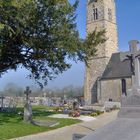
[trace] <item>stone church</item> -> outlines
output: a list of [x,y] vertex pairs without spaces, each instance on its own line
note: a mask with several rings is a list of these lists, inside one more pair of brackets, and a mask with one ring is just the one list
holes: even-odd
[[110,101],[119,102],[121,97],[122,93],[126,93],[127,89],[130,88],[131,84],[131,73],[130,62],[128,61],[121,62],[120,58],[120,54],[118,51],[118,43],[117,30],[116,15],[115,4],[115,0],[88,0],[87,3],[87,33],[89,33],[96,29],[99,30],[106,29],[106,33],[105,35],[107,39],[105,43],[98,46],[97,47],[98,49],[97,54],[93,59],[88,62],[90,67],[86,67],[85,79],[84,92],[85,101],[86,105],[89,105],[97,103],[102,104],[106,101]]

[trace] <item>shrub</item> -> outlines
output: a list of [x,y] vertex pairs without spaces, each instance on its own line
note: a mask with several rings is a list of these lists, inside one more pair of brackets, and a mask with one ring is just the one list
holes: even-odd
[[95,117],[99,115],[95,112],[94,112],[89,115],[93,117]]
[[90,115],[90,116],[95,117],[99,115],[105,113],[102,111],[97,110],[96,112],[92,112]]

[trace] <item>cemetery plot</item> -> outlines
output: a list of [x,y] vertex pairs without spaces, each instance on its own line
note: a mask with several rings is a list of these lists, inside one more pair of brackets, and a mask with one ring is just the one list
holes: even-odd
[[3,140],[12,138],[19,137],[31,134],[33,134],[41,132],[48,131],[73,124],[81,122],[79,120],[67,119],[63,119],[49,118],[48,115],[51,115],[55,113],[51,112],[46,111],[50,108],[46,107],[33,107],[33,119],[39,121],[50,122],[55,121],[59,122],[59,124],[53,127],[39,126],[34,125],[23,122],[23,116],[20,115],[19,112],[23,112],[23,109],[19,108],[18,108],[13,112],[0,112],[0,140]]

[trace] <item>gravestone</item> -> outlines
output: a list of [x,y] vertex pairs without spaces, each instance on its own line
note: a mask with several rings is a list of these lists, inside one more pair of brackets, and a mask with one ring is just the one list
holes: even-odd
[[74,101],[73,104],[73,109],[74,111],[79,109],[79,103],[76,101]]
[[140,78],[140,63],[139,65],[140,52],[137,47],[138,41],[132,40],[134,41],[130,41],[129,46],[130,44],[130,52],[122,53],[120,55],[122,61],[126,61],[126,60],[131,62],[132,80],[132,88],[127,91],[127,95],[123,94],[122,97],[121,108],[118,114],[118,116],[116,120],[109,124],[89,134],[80,140],[140,140]]
[[24,111],[24,121],[30,123],[32,122],[32,109],[29,96],[31,93],[31,91],[29,87],[26,87],[26,89],[24,93],[26,98],[25,100]]

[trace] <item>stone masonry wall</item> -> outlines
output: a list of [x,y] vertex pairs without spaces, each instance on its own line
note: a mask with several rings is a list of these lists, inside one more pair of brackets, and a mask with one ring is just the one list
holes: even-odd
[[95,60],[94,58],[91,62],[90,60],[89,67],[86,67],[86,74],[85,81],[85,85],[84,89],[86,93],[87,93],[89,94],[85,94],[85,101],[87,105],[90,105],[92,103],[96,103],[98,101],[97,98],[98,94],[97,96],[97,85],[98,79],[102,76],[99,76],[103,73],[108,62],[108,58],[102,58]]
[[[122,86],[121,79],[114,79],[112,80],[103,80],[99,82],[101,82],[100,85],[102,85],[98,88],[100,88],[100,92],[98,98],[99,101],[102,105],[105,101],[109,101],[109,99],[113,99],[111,100],[115,102],[120,102],[121,97],[122,93]],[[125,79],[126,81],[126,88],[127,90],[131,88],[131,78],[127,78]]]

